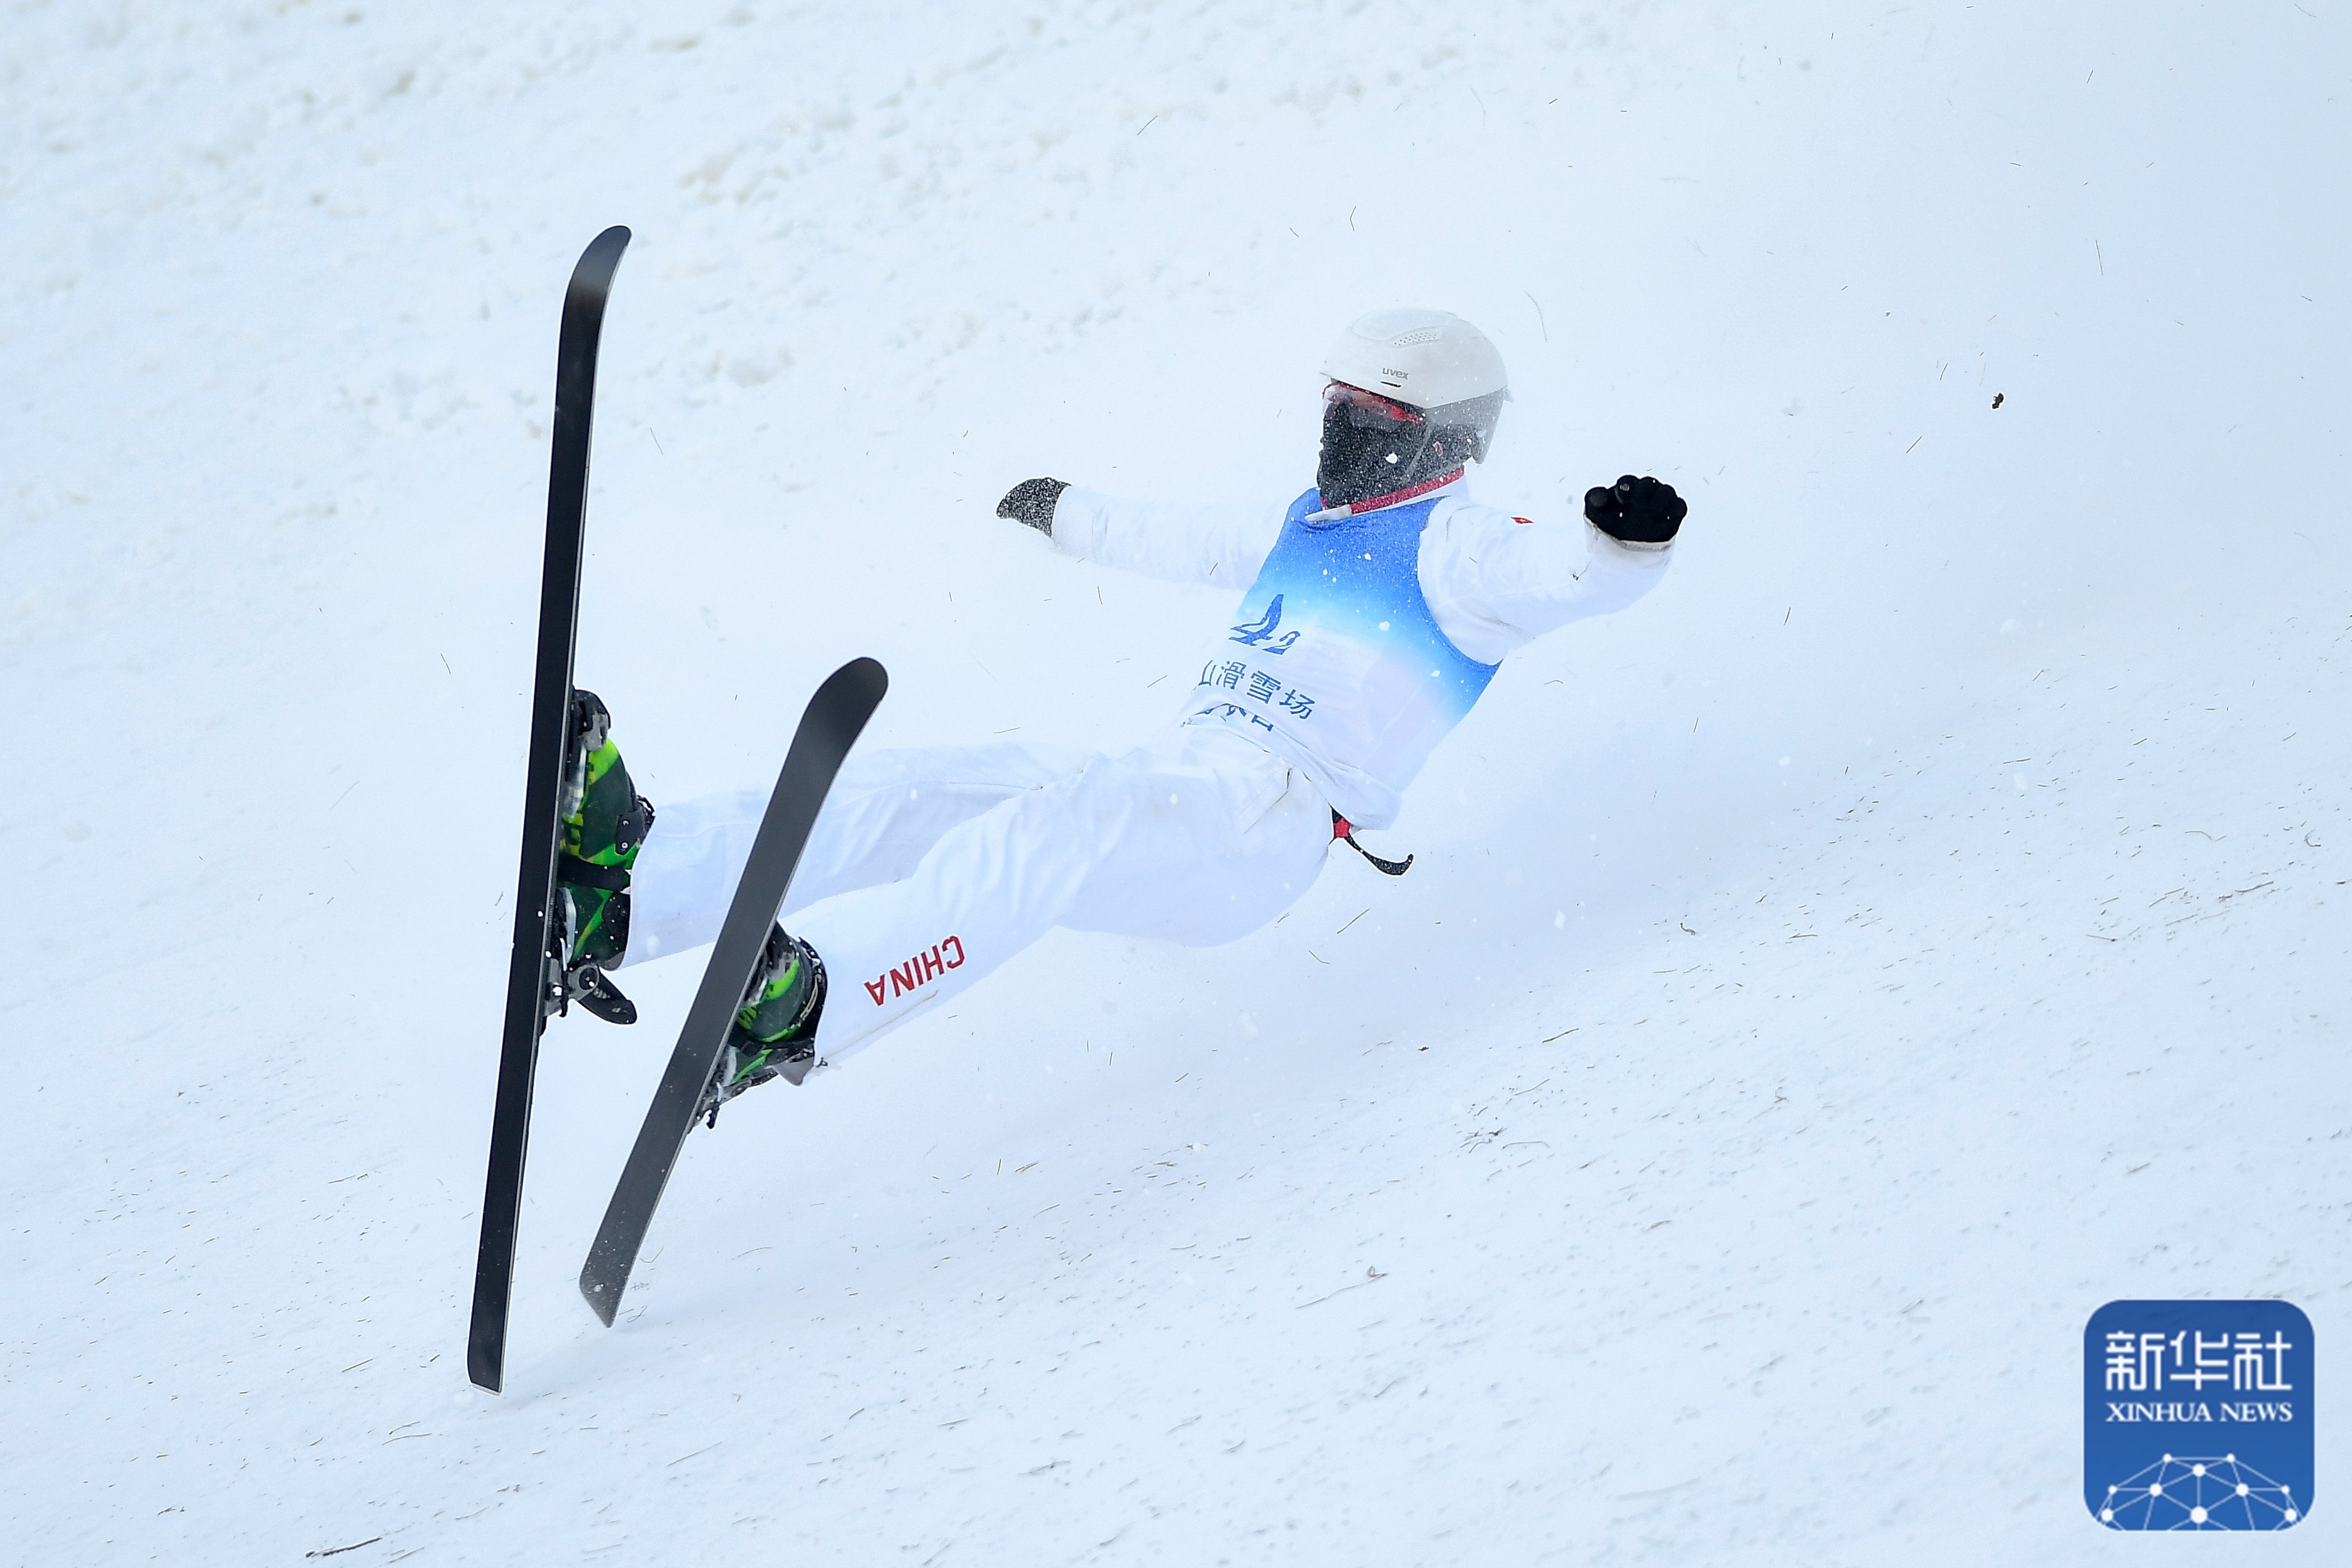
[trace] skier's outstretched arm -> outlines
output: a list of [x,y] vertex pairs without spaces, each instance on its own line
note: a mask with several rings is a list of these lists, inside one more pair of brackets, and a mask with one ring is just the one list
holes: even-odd
[[1422,579],[1433,611],[1454,641],[1474,658],[1491,661],[1569,622],[1624,608],[1663,578],[1686,505],[1664,482],[1628,476],[1613,487],[1597,487],[1587,494],[1582,522],[1528,521],[1484,506],[1465,506],[1433,518],[1421,553]]
[[1282,509],[1248,505],[1135,501],[1042,478],[1016,485],[997,507],[997,514],[1038,528],[1063,552],[1079,558],[1166,579],[1244,588],[1253,581],[1280,532]]

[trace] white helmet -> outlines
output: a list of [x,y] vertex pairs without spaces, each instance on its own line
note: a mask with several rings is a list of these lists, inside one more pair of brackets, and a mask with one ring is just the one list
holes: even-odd
[[1389,309],[1364,315],[1351,324],[1326,355],[1321,369],[1328,379],[1383,395],[1424,411],[1480,398],[1506,399],[1508,395],[1507,375],[1500,353],[1475,326],[1451,312],[1417,309]]
[[1503,404],[1509,395],[1501,355],[1473,324],[1446,311],[1393,308],[1360,317],[1324,357],[1325,409],[1317,485],[1328,517],[1418,493],[1458,477],[1467,460],[1486,461]]

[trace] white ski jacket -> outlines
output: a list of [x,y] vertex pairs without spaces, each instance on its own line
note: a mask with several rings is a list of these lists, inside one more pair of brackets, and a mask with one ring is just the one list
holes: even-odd
[[[1073,486],[1059,496],[1050,539],[1067,554],[1160,577],[1225,586],[1244,595],[1239,622],[1206,665],[1182,711],[1186,721],[1229,725],[1300,769],[1340,814],[1366,828],[1392,823],[1404,790],[1435,745],[1476,700],[1496,663],[1533,638],[1572,621],[1625,607],[1655,584],[1665,568],[1672,546],[1621,543],[1584,521],[1542,524],[1472,501],[1460,480],[1414,500],[1327,523],[1332,543],[1318,564],[1318,525],[1303,520],[1312,494],[1286,506],[1139,502]],[[1384,514],[1409,527],[1408,512],[1423,514],[1411,574],[1384,567],[1398,541],[1380,539]],[[1336,543],[1349,530],[1367,548]]]

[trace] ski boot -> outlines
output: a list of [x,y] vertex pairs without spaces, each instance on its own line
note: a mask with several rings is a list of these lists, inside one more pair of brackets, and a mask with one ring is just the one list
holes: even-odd
[[610,734],[611,714],[593,692],[575,689],[562,800],[557,878],[557,913],[563,962],[562,1007],[575,1000],[594,1017],[624,1026],[636,1021],[635,1006],[613,985],[605,968],[620,962],[627,946],[630,873],[655,815],[652,804],[637,794]]
[[750,1089],[780,1077],[797,1087],[815,1064],[814,1041],[826,994],[825,969],[813,948],[785,932],[779,923],[772,931],[725,1043],[698,1113],[713,1128],[720,1105]]

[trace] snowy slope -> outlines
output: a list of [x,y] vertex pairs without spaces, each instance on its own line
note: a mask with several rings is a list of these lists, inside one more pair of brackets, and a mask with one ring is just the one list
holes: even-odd
[[[2120,1561],[2078,1505],[2077,1354],[2087,1314],[2116,1296],[2282,1294],[2347,1332],[2345,700],[2346,22],[2332,6],[1553,8],[1333,5],[722,6],[15,4],[0,26],[0,531],[12,568],[0,651],[16,749],[0,1161],[0,1559],[28,1563],[274,1562],[372,1540],[337,1561],[1956,1563]],[[1672,478],[1695,502],[1673,578],[1645,604],[1517,657],[1377,847],[1422,857],[1401,884],[1343,857],[1280,926],[1213,956],[1066,934],[804,1092],[762,1091],[689,1145],[618,1331],[597,1327],[570,1282],[697,976],[692,958],[639,971],[640,1028],[558,1023],[543,1054],[508,1394],[475,1394],[460,1355],[494,1068],[559,289],[578,247],[608,222],[635,227],[606,337],[582,663],[656,801],[769,778],[806,690],[851,652],[881,657],[895,680],[868,744],[1021,736],[1119,745],[1149,731],[1223,598],[1074,566],[988,510],[1032,472],[1154,494],[1292,491],[1311,464],[1314,354],[1352,313],[1402,300],[1462,310],[1496,336],[1518,389],[1482,494],[1543,519],[1627,468]],[[2268,1554],[2333,1563],[2344,1400],[2322,1391],[2318,1508]]]

